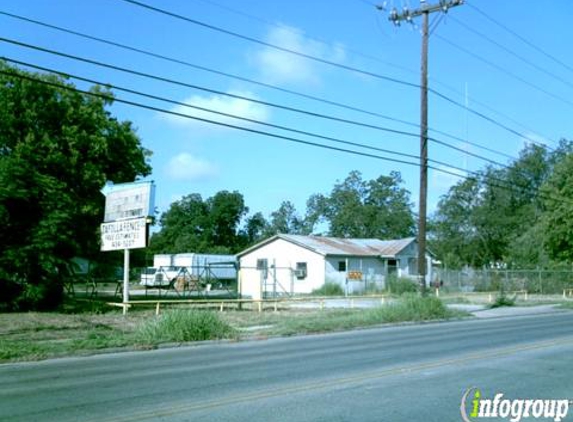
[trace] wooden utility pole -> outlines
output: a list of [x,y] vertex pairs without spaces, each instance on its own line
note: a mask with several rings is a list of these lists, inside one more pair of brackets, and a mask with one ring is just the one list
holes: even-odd
[[446,13],[450,8],[463,4],[463,0],[440,0],[438,4],[427,4],[425,0],[420,0],[420,8],[412,10],[405,8],[400,13],[394,8],[390,13],[389,20],[398,26],[403,21],[412,22],[415,17],[423,16],[421,59],[421,81],[420,85],[421,91],[420,139],[420,180],[419,203],[418,240],[418,270],[420,289],[423,296],[426,292],[426,276],[427,272],[426,263],[426,231],[427,209],[428,153],[428,57],[429,31],[429,14],[435,12],[442,12]]

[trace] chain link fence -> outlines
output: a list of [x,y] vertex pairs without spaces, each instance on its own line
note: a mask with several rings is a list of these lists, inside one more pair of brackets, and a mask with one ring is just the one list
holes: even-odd
[[573,271],[552,270],[454,270],[436,269],[437,276],[445,292],[460,292],[464,293],[495,292],[504,291],[508,292],[525,291],[532,294],[542,294],[547,295],[562,294],[566,290],[573,289]]

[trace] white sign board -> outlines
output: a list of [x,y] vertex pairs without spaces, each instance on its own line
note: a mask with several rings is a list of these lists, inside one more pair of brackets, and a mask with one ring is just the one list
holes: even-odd
[[101,250],[106,251],[145,248],[147,243],[146,217],[141,218],[105,223],[101,224]]
[[155,186],[152,182],[136,182],[113,185],[107,185],[102,189],[102,193],[106,196],[104,222],[109,222],[142,217],[153,216],[154,212]]

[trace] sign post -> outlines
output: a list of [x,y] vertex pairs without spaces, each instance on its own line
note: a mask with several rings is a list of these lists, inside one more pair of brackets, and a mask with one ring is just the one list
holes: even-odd
[[129,300],[130,249],[144,248],[147,246],[149,217],[153,217],[154,207],[154,197],[155,187],[153,182],[136,182],[127,184],[111,185],[106,185],[102,191],[106,198],[104,222],[101,226],[101,251],[107,251],[124,250],[123,290],[123,313],[126,314]]
[[[130,250],[126,248],[124,251],[124,263],[123,286],[123,301],[124,305],[127,305],[129,302],[129,281],[130,259]],[[125,315],[127,311],[126,306],[123,306],[123,314]]]

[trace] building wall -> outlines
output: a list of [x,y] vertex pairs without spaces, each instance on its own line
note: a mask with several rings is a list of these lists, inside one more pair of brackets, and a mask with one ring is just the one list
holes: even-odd
[[[418,266],[417,262],[418,256],[418,247],[417,242],[413,242],[399,254],[396,257],[399,261],[398,277],[404,277],[415,278],[418,274]],[[430,283],[433,276],[432,261],[430,256],[426,254],[426,285]]]
[[[346,292],[350,294],[363,292],[367,286],[371,286],[375,285],[378,288],[384,288],[385,284],[385,278],[387,271],[386,264],[386,260],[376,257],[357,257],[335,256],[328,256],[326,259],[326,282],[331,282],[339,284]],[[352,271],[357,271],[362,273],[362,280],[348,280],[348,273]],[[344,263],[347,271],[339,271],[340,263]]]
[[[239,291],[243,297],[250,297],[254,299],[262,299],[264,290],[271,294],[276,287],[276,293],[308,293],[324,284],[325,276],[325,264],[323,256],[312,251],[279,238],[247,254],[240,257]],[[298,262],[307,262],[307,274],[305,278],[299,279],[294,274]],[[266,259],[268,264],[267,278],[264,280],[264,272],[256,268],[258,259]]]

